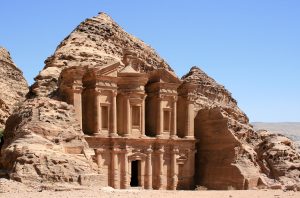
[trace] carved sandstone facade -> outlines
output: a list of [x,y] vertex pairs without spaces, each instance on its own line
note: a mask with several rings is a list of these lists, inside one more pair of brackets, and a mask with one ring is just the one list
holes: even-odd
[[192,92],[193,85],[188,83],[184,84],[172,73],[162,68],[146,74],[140,71],[135,65],[135,55],[127,52],[122,62],[116,62],[100,68],[88,68],[73,67],[63,70],[60,78],[59,89],[63,99],[67,102],[74,105],[77,117],[81,122],[82,129],[86,135],[85,138],[90,146],[95,152],[94,159],[98,165],[102,180],[102,185],[125,189],[131,186],[140,186],[146,189],[194,189],[195,149],[194,126],[194,112]]

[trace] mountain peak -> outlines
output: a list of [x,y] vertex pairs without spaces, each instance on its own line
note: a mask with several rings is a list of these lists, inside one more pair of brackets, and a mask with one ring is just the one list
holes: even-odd
[[9,63],[14,64],[11,57],[9,52],[4,47],[0,46],[0,61],[8,62]]

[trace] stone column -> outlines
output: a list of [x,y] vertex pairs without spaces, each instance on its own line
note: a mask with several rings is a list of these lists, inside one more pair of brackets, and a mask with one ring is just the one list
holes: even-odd
[[159,190],[162,189],[163,185],[163,168],[164,160],[163,162],[164,147],[163,149],[162,145],[158,151],[159,157],[159,175],[158,188]]
[[140,180],[140,185],[141,187],[145,187],[145,161],[143,160],[139,162],[141,163],[140,164],[141,168],[139,182]]
[[111,186],[116,189],[117,187],[118,189],[118,169],[119,171],[118,162],[118,155],[117,150],[113,148],[111,154],[112,155],[111,160]]
[[73,95],[72,100],[73,100],[72,102],[74,106],[75,110],[75,113],[76,117],[80,124],[81,129],[82,127],[82,85],[81,80],[79,83],[78,81],[75,85],[72,86]]
[[150,148],[147,149],[146,165],[146,169],[145,174],[146,172],[145,177],[146,175],[145,182],[145,189],[152,189],[152,154],[153,150]]
[[173,102],[172,114],[173,116],[172,123],[171,138],[176,138],[177,136],[177,98],[175,98]]
[[94,107],[96,110],[95,118],[96,122],[95,133],[100,133],[102,128],[101,127],[102,122],[100,121],[102,121],[101,118],[101,113],[100,98],[101,91],[96,89],[95,92],[95,100]]
[[159,96],[157,99],[157,105],[158,103],[157,108],[157,137],[161,137],[163,132],[163,113],[162,104],[162,100]]
[[111,129],[109,134],[111,138],[112,137],[118,136],[117,133],[117,101],[116,99],[117,93],[114,89],[112,92],[112,96],[111,111],[111,123],[110,121],[111,127],[110,127]]
[[187,101],[186,112],[186,131],[185,138],[189,139],[193,139],[194,137],[194,102],[189,100]]
[[177,148],[173,148],[172,152],[171,153],[171,178],[172,176],[171,181],[172,181],[171,183],[170,190],[175,190],[177,189],[178,179],[178,166],[176,161],[176,157],[178,153],[178,149]]
[[102,154],[106,151],[103,149],[95,149],[96,159],[99,170],[100,169],[101,171],[103,160]]
[[141,110],[141,136],[145,136],[145,97],[143,97],[142,105]]
[[190,148],[192,149],[189,149],[188,154],[188,159],[189,159],[188,161],[190,169],[189,174],[189,185],[190,183],[189,189],[193,189],[193,188],[195,184],[194,175],[195,177],[195,155],[197,152],[194,148]]
[[127,189],[128,187],[128,153],[126,152],[129,152],[125,149],[121,152],[123,152],[123,166],[122,179],[122,183],[121,188],[123,189]]
[[131,131],[131,110],[130,99],[128,95],[126,98],[126,128],[124,136],[127,137],[130,135]]

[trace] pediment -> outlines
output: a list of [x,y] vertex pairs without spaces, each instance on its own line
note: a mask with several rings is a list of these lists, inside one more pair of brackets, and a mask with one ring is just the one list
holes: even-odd
[[165,69],[158,69],[150,73],[150,82],[153,83],[158,82],[165,83],[169,83],[180,84],[181,82],[181,80],[172,72]]
[[118,68],[121,67],[121,63],[118,61],[113,63],[112,63],[104,66],[96,70],[95,73],[96,76],[104,76],[117,77]]
[[126,74],[134,74],[141,73],[137,71],[130,65],[128,65],[126,66],[119,71],[119,73]]

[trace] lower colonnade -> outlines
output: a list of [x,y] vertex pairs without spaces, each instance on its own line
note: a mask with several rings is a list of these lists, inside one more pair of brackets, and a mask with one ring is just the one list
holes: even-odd
[[140,187],[146,189],[163,189],[167,190],[186,189],[194,189],[194,157],[195,155],[194,140],[180,140],[162,139],[158,141],[154,138],[142,139],[131,139],[119,137],[112,138],[94,137],[86,137],[86,139],[89,144],[95,151],[95,158],[103,179],[102,185],[106,186],[110,186],[117,189],[127,189],[131,187]]

